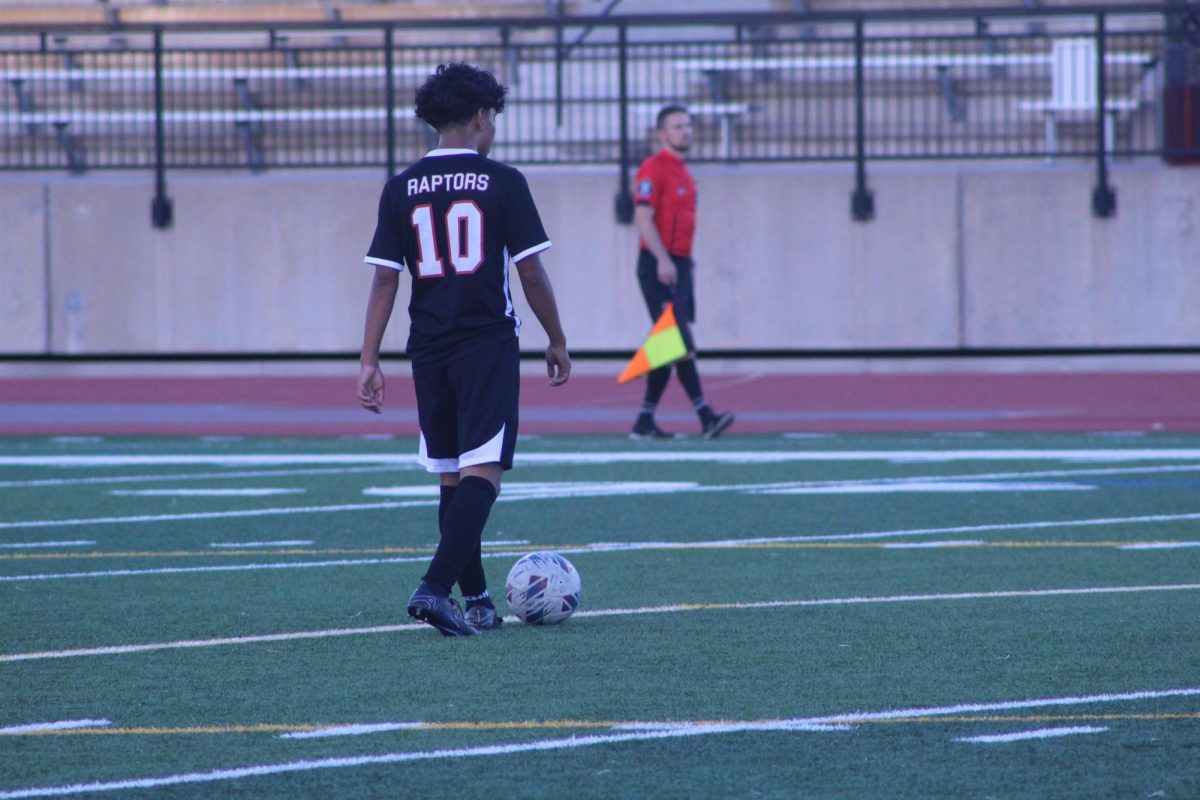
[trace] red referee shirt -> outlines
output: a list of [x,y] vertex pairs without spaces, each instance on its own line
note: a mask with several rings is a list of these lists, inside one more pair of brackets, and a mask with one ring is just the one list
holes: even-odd
[[[641,165],[636,176],[634,198],[637,205],[648,205],[653,209],[655,225],[666,249],[673,255],[687,257],[691,255],[696,219],[697,195],[695,183],[683,160],[663,149],[645,160]],[[639,246],[647,248],[643,240]]]

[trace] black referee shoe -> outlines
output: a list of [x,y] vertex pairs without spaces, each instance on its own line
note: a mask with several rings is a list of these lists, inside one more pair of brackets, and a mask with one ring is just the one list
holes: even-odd
[[672,440],[684,438],[682,434],[663,431],[652,419],[647,422],[639,419],[629,434],[629,438],[633,440]]
[[423,582],[418,587],[408,601],[407,610],[409,616],[436,628],[445,636],[480,636],[480,631],[468,623],[457,603],[449,597],[437,594]]
[[709,440],[716,438],[730,426],[734,420],[734,416],[732,412],[724,412],[709,419],[702,427],[702,434],[704,439]]

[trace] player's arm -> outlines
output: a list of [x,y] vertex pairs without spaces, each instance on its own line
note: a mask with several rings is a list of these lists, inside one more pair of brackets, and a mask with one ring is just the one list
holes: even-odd
[[674,263],[664,245],[654,222],[655,209],[650,205],[645,203],[635,206],[634,225],[647,247],[657,260],[657,275],[660,282],[666,285],[674,285],[677,281],[677,273]]
[[375,413],[381,413],[381,407],[384,400],[384,377],[379,365],[380,352],[383,336],[394,306],[399,284],[399,270],[377,265],[371,287],[367,307],[363,343],[360,359],[360,373],[357,384],[358,398],[363,407]]
[[552,286],[538,255],[534,253],[515,264],[527,302],[548,336],[549,344],[546,354],[547,368],[551,387],[563,384],[570,378],[571,364]]

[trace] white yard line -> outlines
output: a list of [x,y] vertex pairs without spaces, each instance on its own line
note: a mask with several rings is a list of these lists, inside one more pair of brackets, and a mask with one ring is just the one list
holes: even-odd
[[302,494],[308,491],[304,488],[228,488],[214,489],[178,488],[175,489],[115,490],[110,490],[109,494],[113,496],[156,497],[258,497],[297,494]]
[[[183,574],[237,572],[268,570],[303,569],[354,566],[369,566],[424,562],[429,561],[430,555],[381,559],[346,559],[327,561],[262,563],[192,567],[167,567],[136,570],[132,569],[74,573],[32,574],[8,576],[0,576],[0,583],[53,580]],[[485,558],[503,555],[510,557],[521,557],[526,552],[502,554],[485,554]]]
[[113,524],[158,523],[170,521],[215,519],[321,513],[330,513],[403,508],[421,506],[437,505],[438,500],[418,500],[414,501],[363,503],[320,506],[303,506],[283,508],[250,509],[246,510],[155,515],[142,515],[80,519],[50,520],[36,520],[12,522],[0,522],[0,529],[85,526]]
[[1124,702],[1200,695],[1200,688],[1153,690],[1124,693],[966,704],[951,706],[903,709],[781,720],[676,724],[666,728],[601,735],[577,736],[518,743],[315,759],[112,781],[26,788],[0,792],[0,800],[60,796],[239,780],[246,778],[329,769],[423,761],[511,755],[519,753],[575,749],[600,745],[746,732],[828,732],[857,721],[887,720],[1055,706]]
[[1200,541],[1179,541],[1177,542],[1153,542],[1121,545],[1118,549],[1123,550],[1150,550],[1191,548],[1200,547]]
[[0,488],[26,488],[97,484],[163,482],[193,480],[233,479],[248,478],[323,475],[336,475],[408,471],[416,465],[386,465],[382,466],[344,467],[301,469],[205,472],[201,473],[162,473],[158,474],[72,478],[56,478],[10,481],[0,481]]
[[[401,464],[300,469],[272,469],[191,473],[163,473],[144,475],[37,479],[13,481],[0,481],[0,488],[29,488],[97,484],[158,482],[292,476],[364,474],[420,470],[418,463]],[[778,487],[864,484],[868,485],[932,479],[950,480],[1063,477],[1200,471],[1200,464],[1190,465],[1161,465],[1149,467],[1118,467],[973,474],[950,476],[929,476],[884,478],[838,481],[792,482],[778,484]]]
[[[927,536],[957,533],[979,533],[991,531],[1035,530],[1058,528],[1151,524],[1200,520],[1200,513],[1189,514],[1054,521],[1042,521],[934,528],[905,529],[845,534],[823,534],[804,536],[770,537],[682,542],[610,542],[571,546],[547,547],[561,553],[576,554],[664,550],[730,549],[762,545],[815,542],[857,541],[904,537]],[[409,563],[428,560],[428,555],[382,559],[344,559],[313,562],[280,562],[190,567],[170,567],[63,573],[37,573],[0,576],[0,583],[154,575],[318,568]],[[359,505],[354,508],[384,506],[436,505],[437,500]],[[483,558],[506,558],[524,556],[524,552],[484,551]],[[138,521],[165,521],[176,516],[144,517]],[[216,512],[221,516],[229,516],[235,512]],[[344,506],[331,507],[344,511]],[[183,515],[194,519],[197,515]]]
[[188,649],[287,641],[306,639],[318,639],[348,636],[390,633],[423,629],[427,627],[422,623],[412,623],[364,628],[309,631],[239,637],[230,637],[200,640],[192,640],[76,649],[0,655],[0,663],[103,655],[118,655],[180,649]]
[[[592,618],[708,611],[769,609],[975,600],[1056,597],[1068,596],[1191,591],[1200,590],[1200,584],[1181,584],[1072,588],[867,597],[862,596],[800,600],[785,600],[739,603],[699,603],[630,608],[605,609],[576,612],[573,618]],[[400,632],[424,629],[420,623],[362,628],[319,630],[254,636],[110,646],[106,647],[5,654],[0,655],[0,663],[102,655],[112,655],[178,649],[200,648],[279,641]]]
[[21,543],[6,543],[0,544],[0,549],[26,549],[41,548],[64,547],[76,547],[91,546],[97,543],[92,540],[74,540],[70,541],[57,541],[43,542]]
[[82,719],[51,722],[46,722],[0,727],[0,735],[24,735],[43,732],[106,727],[111,726],[111,721],[106,719]]
[[[1084,449],[863,450],[859,451],[637,451],[529,453],[517,456],[518,464],[564,465],[635,463],[670,463],[689,462],[737,464],[745,463],[830,462],[877,461],[911,463],[944,463],[958,461],[1058,461],[1079,462],[1200,461],[1200,448],[1096,448]],[[121,466],[212,465],[243,466],[342,465],[416,465],[416,456],[407,454],[266,454],[86,455],[0,456],[0,466],[95,468]]]
[[[632,481],[576,481],[572,482],[505,482],[499,499],[508,500],[554,499],[566,497],[630,496],[696,491],[701,488],[696,482]],[[439,496],[439,486],[432,484],[415,486],[367,487],[361,491],[367,496],[402,497],[428,497]],[[1073,483],[1071,488],[1083,488]]]
[[822,486],[800,486],[757,490],[752,493],[768,495],[859,494],[906,493],[974,493],[997,492],[1066,491],[1091,491],[1094,487],[1076,483],[1054,482],[1020,482],[948,480],[904,480],[878,484],[854,483],[846,485]]
[[953,741],[969,743],[1005,743],[1019,741],[1044,739],[1074,735],[1100,733],[1108,731],[1108,727],[1082,726],[1074,727],[1059,727],[1015,732],[1011,733],[982,735],[957,738]]
[[903,709],[862,713],[852,712],[846,714],[809,718],[803,721],[816,724],[825,723],[835,723],[852,724],[856,722],[868,722],[1005,711],[1038,708],[1099,704],[1119,702],[1132,702],[1179,697],[1200,697],[1200,687],[1185,688],[1057,697],[1036,699],[961,704],[948,706]]
[[989,473],[969,473],[954,475],[934,475],[883,477],[829,481],[794,481],[769,484],[749,484],[718,487],[701,487],[696,491],[712,491],[716,490],[758,492],[799,488],[843,487],[864,486],[871,487],[932,481],[959,482],[1041,478],[1072,478],[1111,475],[1147,474],[1200,471],[1200,464],[1190,465],[1161,465],[1150,467],[1124,467],[995,472]]
[[[873,487],[914,486],[925,491],[999,491],[1045,489],[1066,490],[1092,488],[1073,484],[988,484],[978,479],[1008,477],[1010,473],[1000,475],[980,476],[956,476],[939,478],[925,477],[821,482],[798,482],[704,486],[689,482],[664,483],[660,482],[622,483],[515,484],[514,490],[500,494],[498,502],[513,502],[574,497],[619,496],[626,494],[695,492],[700,493],[739,492],[761,494],[783,494],[808,493],[810,489],[820,489],[817,493],[871,491],[891,491]],[[111,524],[156,523],[174,521],[395,509],[436,505],[438,500],[432,498],[319,506],[307,506],[170,514],[71,519],[31,520],[0,522],[0,530],[11,529]],[[384,489],[369,489],[366,493],[386,493],[425,497],[432,494],[434,486],[409,486]],[[940,488],[923,487],[919,484],[936,481]]]

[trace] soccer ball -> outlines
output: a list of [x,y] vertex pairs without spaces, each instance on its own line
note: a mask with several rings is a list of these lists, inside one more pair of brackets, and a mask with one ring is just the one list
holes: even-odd
[[535,552],[526,555],[516,562],[508,574],[506,581],[506,601],[517,617],[528,624],[543,625],[560,623],[571,616],[580,602],[581,584],[579,573],[565,557],[553,552]]

